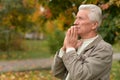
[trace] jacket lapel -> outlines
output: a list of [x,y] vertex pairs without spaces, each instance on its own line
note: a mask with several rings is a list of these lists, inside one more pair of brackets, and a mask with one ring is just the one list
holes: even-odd
[[99,44],[100,41],[103,40],[101,36],[99,34],[98,37],[91,43],[80,53],[83,54],[88,50],[92,48],[98,44]]

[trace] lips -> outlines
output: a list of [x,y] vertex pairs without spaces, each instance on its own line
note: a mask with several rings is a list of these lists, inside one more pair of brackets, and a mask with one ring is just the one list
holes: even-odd
[[72,26],[77,26],[79,24],[72,24]]
[[78,24],[73,24],[70,26],[75,27],[76,30],[80,29],[80,25],[79,27]]

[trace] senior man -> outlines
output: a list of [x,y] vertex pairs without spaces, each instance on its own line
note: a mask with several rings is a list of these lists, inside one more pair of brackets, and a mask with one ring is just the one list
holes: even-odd
[[[63,45],[60,50],[58,50],[55,56],[52,66],[52,71],[54,75],[55,76],[63,80],[110,80],[110,73],[112,62],[112,53],[113,55],[112,47],[109,43],[105,42],[102,38],[97,32],[98,28],[101,24],[102,20],[102,13],[101,9],[97,6],[93,4],[84,4],[79,6],[79,9],[74,22],[74,25],[69,28],[66,34]],[[80,39],[77,38],[80,37]]]

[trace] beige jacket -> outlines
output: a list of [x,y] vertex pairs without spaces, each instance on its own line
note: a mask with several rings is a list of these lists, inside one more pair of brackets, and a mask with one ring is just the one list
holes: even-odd
[[59,58],[58,55],[59,51],[56,53],[53,64],[52,65],[52,71],[55,77],[59,78],[63,80],[66,78],[68,71],[70,75],[70,80],[111,80],[109,79],[110,73],[112,62],[112,54],[113,56],[112,46],[104,41],[100,35],[97,39],[96,39],[84,49],[82,53],[79,55],[76,54],[76,51],[72,51],[68,53],[65,53],[62,58]]

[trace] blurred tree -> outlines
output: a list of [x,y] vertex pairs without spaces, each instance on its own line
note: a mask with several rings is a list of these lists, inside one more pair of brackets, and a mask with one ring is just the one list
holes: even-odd
[[70,26],[73,22],[74,21],[74,17],[80,4],[88,4],[86,3],[91,4],[89,3],[95,4],[101,7],[103,11],[103,23],[100,28],[99,30],[105,40],[110,43],[113,44],[117,41],[120,40],[120,1],[118,0],[45,0],[43,1],[39,0],[39,2],[45,6],[47,5],[49,7],[52,17],[51,17],[48,19],[55,20],[53,19],[58,19],[63,20],[60,18],[58,18],[62,15],[65,20],[64,21],[63,27],[64,29],[65,30],[70,27]]
[[15,29],[15,31],[22,32],[24,32],[31,27],[32,27],[33,24],[31,20],[32,20],[31,14],[35,11],[36,0],[0,0],[0,7],[1,5],[0,12],[0,27],[2,28],[11,29]]
[[120,1],[118,0],[109,0],[109,2],[105,2],[105,1],[101,4],[103,5],[100,5],[103,10],[103,15],[104,13],[103,18],[103,23],[99,30],[102,35],[106,41],[112,44],[114,44],[116,42],[120,41]]
[[[4,50],[4,51],[8,50],[8,48],[13,50],[15,49],[19,50],[23,49],[21,47],[22,44],[23,46],[23,42],[21,41],[23,41],[20,34],[23,33],[24,33],[30,29],[31,29],[34,24],[34,22],[32,20],[32,15],[36,8],[36,4],[37,0],[0,0],[0,32],[1,30],[0,35],[1,39],[0,41],[0,45],[2,45],[6,47],[1,47],[0,50]],[[12,47],[9,47],[10,46]]]

